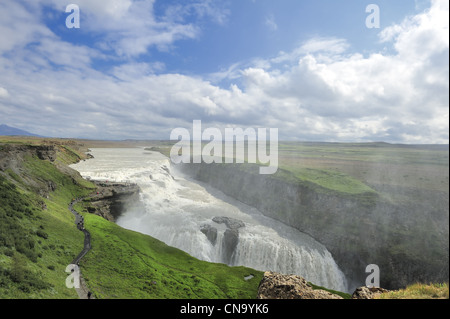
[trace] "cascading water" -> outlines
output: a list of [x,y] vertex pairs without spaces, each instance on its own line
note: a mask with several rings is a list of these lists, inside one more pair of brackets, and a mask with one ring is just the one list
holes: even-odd
[[95,149],[91,151],[95,158],[71,166],[81,173],[83,177],[89,177],[94,180],[105,180],[137,183],[141,189],[141,199],[144,209],[130,208],[117,220],[117,224],[125,228],[147,234],[184,251],[201,260],[224,263],[235,266],[241,265],[264,271],[269,270],[287,274],[297,274],[318,285],[341,291],[348,291],[346,279],[325,247],[307,235],[286,225],[264,216],[257,210],[234,200],[207,186],[190,180],[172,169],[169,159],[161,154],[144,150],[140,148],[133,149]]

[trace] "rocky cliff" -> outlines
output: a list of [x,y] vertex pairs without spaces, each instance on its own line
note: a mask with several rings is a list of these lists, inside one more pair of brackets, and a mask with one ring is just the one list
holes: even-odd
[[97,187],[96,194],[85,200],[89,202],[88,208],[88,212],[102,217],[110,221],[115,222],[117,219],[127,208],[136,207],[140,205],[139,196],[140,189],[136,184],[116,183],[94,182]]
[[42,145],[27,145],[3,144],[0,147],[0,172],[8,172],[17,179],[19,179],[29,186],[33,188],[43,197],[48,197],[49,193],[54,192],[57,186],[53,181],[45,180],[39,180],[29,174],[23,164],[26,157],[36,157],[42,160],[46,160],[51,162],[55,162],[57,157],[57,151],[54,146]]
[[271,272],[265,272],[262,280],[259,285],[257,299],[281,299],[285,300],[294,299],[344,299],[340,296],[321,289],[316,289],[303,278],[299,276],[291,275],[287,275]]
[[[239,229],[245,227],[245,225],[242,221],[234,219],[229,217],[217,216],[212,219],[213,222],[217,224],[226,224],[226,229],[224,233],[224,237],[221,249],[223,252],[222,258],[222,262],[226,264],[233,264],[234,262],[233,258],[235,250],[238,244],[239,240]],[[215,246],[217,242],[217,238],[218,230],[217,228],[208,224],[204,224],[206,225],[202,225],[200,230],[204,233],[213,246]]]
[[178,167],[183,172],[220,190],[227,195],[256,208],[265,215],[280,221],[310,235],[318,241],[325,245],[349,280],[351,288],[363,286],[368,275],[364,272],[368,264],[377,264],[381,271],[381,286],[390,289],[396,289],[416,281],[429,282],[439,282],[448,281],[448,215],[439,211],[422,211],[423,207],[415,207],[411,205],[397,205],[384,200],[376,192],[353,195],[331,192],[314,184],[286,177],[290,173],[282,171],[274,175],[259,175],[256,167],[240,165],[202,164],[184,164]]
[[15,169],[17,166],[17,162],[22,159],[26,156],[31,156],[36,155],[39,159],[44,160],[48,160],[51,162],[55,162],[57,155],[57,151],[55,146],[47,145],[17,145],[3,144],[0,145],[2,152],[0,152],[0,168],[4,169],[9,168]]

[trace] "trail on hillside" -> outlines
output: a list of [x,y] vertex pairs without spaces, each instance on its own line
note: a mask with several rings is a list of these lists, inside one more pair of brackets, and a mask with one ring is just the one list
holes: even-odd
[[[83,200],[83,198],[79,198],[72,201],[69,205],[69,209],[75,217],[75,223],[78,229],[83,232],[85,237],[84,240],[84,244],[83,249],[80,253],[72,262],[73,265],[79,266],[79,263],[84,256],[88,253],[91,248],[91,237],[89,232],[84,226],[84,220],[83,216],[76,212],[73,206]],[[76,288],[77,293],[80,299],[93,299],[92,295],[86,285],[84,280],[81,275],[81,270],[80,273],[80,288]]]

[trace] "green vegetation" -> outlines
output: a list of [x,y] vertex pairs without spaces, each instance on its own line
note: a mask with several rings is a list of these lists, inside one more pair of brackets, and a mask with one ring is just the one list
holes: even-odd
[[[67,204],[59,204],[50,200],[42,200],[34,193],[23,189],[30,187],[25,185],[16,186],[0,173],[0,197],[2,205],[0,207],[0,298],[77,298],[76,292],[65,288],[65,268],[82,248],[82,236],[73,226],[73,217],[67,209]],[[49,209],[43,209],[45,204]],[[57,194],[54,198],[58,198]]]
[[[96,298],[113,298],[190,299],[201,299],[256,298],[257,289],[264,273],[245,267],[232,267],[222,264],[217,264],[201,261],[192,257],[183,251],[170,247],[154,238],[124,229],[99,217],[85,213],[85,224],[92,237],[92,249],[80,264],[86,281]],[[244,276],[255,275],[252,279],[245,281]]]
[[33,262],[37,262],[37,255],[35,247],[37,234],[32,231],[28,230],[27,231],[20,221],[24,219],[36,219],[35,215],[36,211],[32,204],[27,198],[20,196],[15,185],[8,182],[4,177],[0,175],[0,197],[2,204],[0,207],[0,246],[4,247],[6,254],[10,256],[14,256],[13,248],[18,252],[24,255]]
[[74,150],[68,146],[63,146],[59,147],[59,151],[57,155],[57,161],[63,164],[69,165],[77,162],[81,160],[83,157],[78,153]]
[[[440,145],[394,145],[383,143],[280,143],[279,150],[279,159],[280,167],[292,172],[302,178],[315,181],[322,186],[340,191],[354,193],[367,191],[367,188],[383,193],[386,191],[380,186],[401,187],[409,186],[418,189],[444,191],[448,192],[449,176],[449,151],[448,146]],[[312,171],[317,170],[320,178]],[[342,179],[344,185],[339,184]]]
[[415,283],[417,284],[410,285],[404,289],[399,290],[381,294],[377,299],[449,299],[449,290],[448,283],[434,284],[428,284]]
[[[65,280],[67,276],[65,272],[66,267],[81,250],[83,246],[83,235],[74,226],[74,217],[67,208],[68,203],[75,197],[86,195],[94,190],[94,185],[89,183],[73,172],[58,170],[59,160],[54,164],[40,159],[31,151],[24,153],[23,157],[12,158],[14,169],[9,168],[0,174],[0,298],[77,298],[76,291],[65,288]],[[63,156],[63,161],[70,162],[63,150],[57,154]],[[28,145],[25,140],[21,145]],[[79,158],[72,155],[73,159]]]
[[348,195],[371,194],[369,193],[375,194],[375,191],[360,181],[342,172],[337,172],[332,170],[328,170],[312,168],[291,166],[292,167],[282,166],[277,173],[275,177],[290,180],[296,179],[296,182],[304,183],[305,182],[310,184],[308,185],[314,185],[315,190],[319,192],[336,192],[342,194]]

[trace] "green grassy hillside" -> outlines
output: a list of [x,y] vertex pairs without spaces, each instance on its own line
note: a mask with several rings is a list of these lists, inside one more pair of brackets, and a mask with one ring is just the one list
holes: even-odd
[[[84,214],[86,228],[90,231],[92,238],[92,249],[80,264],[85,279],[97,298],[115,298],[190,299],[204,299],[255,298],[263,273],[244,267],[230,267],[223,264],[208,263],[194,258],[182,251],[171,247],[151,237],[127,230],[94,215]],[[254,274],[254,278],[247,281],[243,278]]]
[[[0,279],[0,298],[77,298],[76,292],[66,288],[65,283],[67,275],[65,271],[66,267],[81,250],[83,243],[83,235],[74,226],[74,218],[67,208],[67,204],[73,197],[85,194],[88,190],[73,183],[72,178],[62,173],[52,164],[32,156],[27,156],[24,163],[20,163],[21,175],[9,170],[0,173]],[[39,191],[45,188],[48,181],[52,181],[57,190],[49,194],[48,199],[38,195]]]
[[[65,269],[83,248],[84,235],[74,226],[74,217],[68,209],[68,205],[74,198],[88,195],[95,189],[94,185],[82,179],[79,174],[69,169],[66,165],[80,160],[82,156],[74,148],[62,145],[57,146],[57,159],[53,162],[39,159],[24,143],[17,150],[11,142],[7,147],[0,145],[0,298],[22,299],[37,298],[78,298],[74,289],[69,289],[65,286],[67,275]],[[85,226],[91,233],[92,249],[80,263],[82,275],[96,298],[169,298],[174,299],[189,298],[255,298],[262,273],[245,267],[232,267],[200,261],[151,237],[126,230],[99,217],[86,213],[84,205],[89,203],[80,203],[75,208],[85,215]],[[243,278],[251,274],[255,276],[247,281]]]

